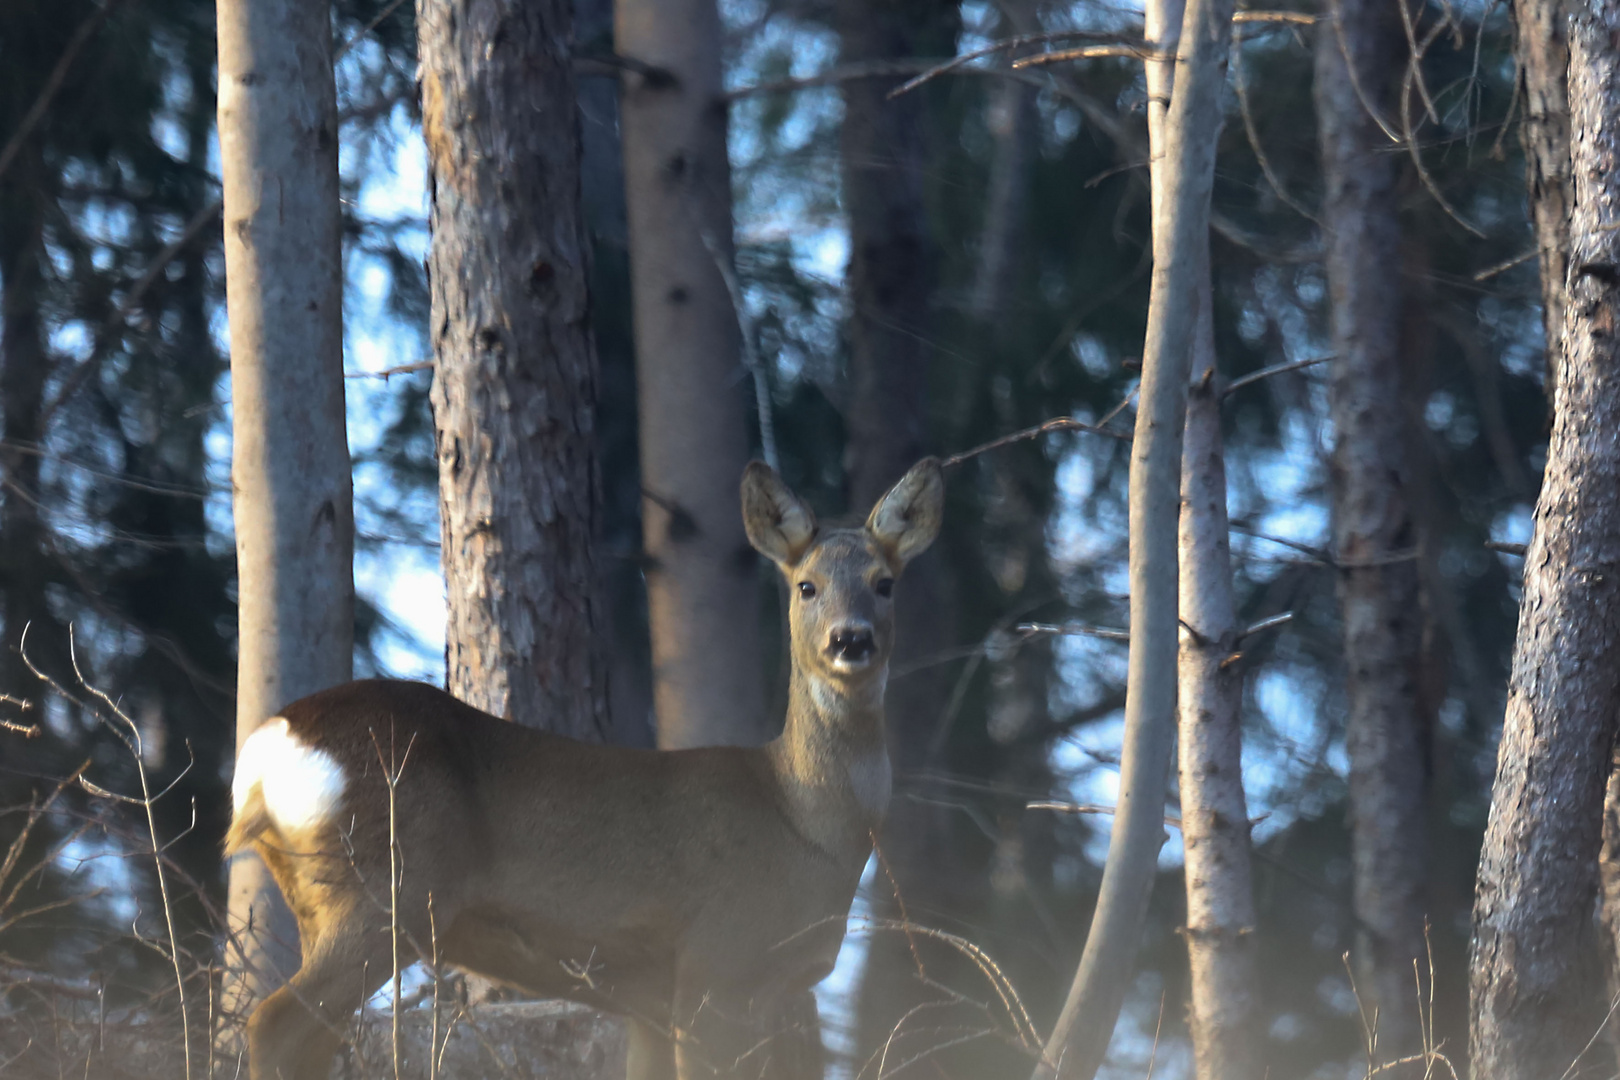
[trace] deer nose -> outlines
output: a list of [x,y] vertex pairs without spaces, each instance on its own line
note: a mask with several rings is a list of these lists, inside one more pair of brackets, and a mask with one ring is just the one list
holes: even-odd
[[875,640],[871,626],[864,624],[847,624],[833,629],[829,634],[827,651],[834,660],[852,663],[860,663],[870,659],[875,651]]

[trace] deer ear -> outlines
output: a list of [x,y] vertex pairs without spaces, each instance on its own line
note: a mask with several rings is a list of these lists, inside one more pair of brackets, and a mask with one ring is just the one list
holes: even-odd
[[902,566],[927,548],[937,537],[942,524],[944,497],[944,483],[942,469],[937,459],[930,456],[916,463],[887,494],[881,498],[871,512],[865,526],[869,534]]
[[794,566],[807,550],[818,532],[814,514],[787,486],[770,466],[758,461],[751,461],[745,469],[741,484],[741,499],[744,524],[749,541],[755,549],[781,566]]

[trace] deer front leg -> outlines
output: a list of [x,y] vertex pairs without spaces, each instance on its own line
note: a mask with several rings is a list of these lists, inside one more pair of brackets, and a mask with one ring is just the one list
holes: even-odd
[[677,994],[675,1052],[676,1070],[679,1080],[819,1080],[824,1066],[815,1001],[809,991],[759,1000],[748,988],[690,985]]

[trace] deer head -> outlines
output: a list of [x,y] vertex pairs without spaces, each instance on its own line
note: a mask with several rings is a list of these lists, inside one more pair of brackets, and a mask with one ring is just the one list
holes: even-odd
[[897,484],[875,504],[861,529],[819,530],[814,514],[768,466],[758,461],[749,464],[742,479],[742,504],[746,532],[753,547],[776,563],[789,585],[789,623],[794,667],[802,673],[849,690],[882,678],[894,642],[893,587],[907,563],[931,544],[939,532],[943,513],[944,477],[937,459],[927,458],[915,464]]

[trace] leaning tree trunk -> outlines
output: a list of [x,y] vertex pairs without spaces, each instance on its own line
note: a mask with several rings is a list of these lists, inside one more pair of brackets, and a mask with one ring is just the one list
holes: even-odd
[[720,266],[732,260],[731,194],[722,90],[720,20],[715,0],[618,0],[615,31],[616,47],[634,65],[622,84],[621,115],[629,227],[640,424],[644,547],[658,743],[665,747],[759,743],[780,729],[780,719],[765,716],[756,564],[742,532],[738,483],[749,454],[737,319]]
[[1399,156],[1368,105],[1387,119],[1406,53],[1395,8],[1379,0],[1340,0],[1337,25],[1318,34],[1315,94],[1326,192],[1323,206],[1334,351],[1328,402],[1336,438],[1331,465],[1334,539],[1344,632],[1354,914],[1359,928],[1352,955],[1363,975],[1358,985],[1369,1016],[1377,1012],[1379,1055],[1387,1061],[1413,1051],[1418,1046],[1413,961],[1424,953],[1425,785],[1417,675],[1421,633],[1416,529],[1408,502],[1408,467],[1403,449],[1406,427],[1400,374],[1401,259],[1397,185]]
[[[1246,1080],[1260,1075],[1257,1038],[1259,1000],[1253,931],[1255,922],[1249,828],[1241,760],[1242,681],[1230,659],[1240,646],[1232,579],[1221,410],[1224,382],[1218,375],[1213,328],[1213,298],[1207,242],[1200,254],[1198,319],[1193,340],[1182,466],[1179,535],[1179,608],[1182,631],[1178,659],[1179,786],[1187,911],[1186,939],[1190,971],[1190,1025],[1198,1080]],[[1174,63],[1166,59],[1147,61],[1151,187],[1156,205],[1162,197],[1166,115],[1173,88]],[[1179,41],[1184,5],[1180,0],[1151,0],[1145,7],[1145,38],[1157,43],[1161,57]]]
[[1163,676],[1176,666],[1178,647],[1178,527],[1187,385],[1202,292],[1207,291],[1209,213],[1234,0],[1187,0],[1177,58],[1178,78],[1165,121],[1159,197],[1153,208],[1153,270],[1139,407],[1132,449],[1129,494],[1131,640],[1119,793],[1098,901],[1074,981],[1034,1075],[1091,1080],[1102,1062],[1130,982],[1162,838],[1168,773],[1176,735],[1176,684]]
[[448,593],[447,688],[459,698],[496,715],[578,738],[600,740],[608,735],[607,668],[600,630],[604,619],[594,545],[601,495],[594,428],[597,386],[596,358],[588,324],[588,245],[580,204],[580,134],[571,61],[572,13],[569,1],[418,0],[424,135],[429,151],[432,245],[429,259],[435,372],[432,391],[439,463],[442,551]]
[[1471,966],[1471,1055],[1477,1080],[1501,1080],[1553,1073],[1575,1060],[1603,1017],[1592,937],[1605,782],[1620,712],[1620,576],[1611,568],[1620,563],[1620,454],[1615,453],[1614,432],[1620,429],[1620,363],[1614,329],[1620,322],[1620,237],[1611,212],[1620,200],[1614,133],[1620,126],[1620,0],[1605,0],[1568,9],[1571,205],[1565,228],[1570,257],[1551,439],[1525,567],[1517,633],[1491,810],[1477,881]]
[[[326,0],[218,0],[218,127],[223,179],[223,209],[232,386],[234,510],[239,582],[237,749],[261,722],[295,699],[352,677],[352,483],[346,439],[342,366],[342,273],[337,114]],[[239,991],[258,995],[297,967],[296,933],[258,856],[243,854],[232,863],[230,879],[230,928],[241,935],[246,970]]]

